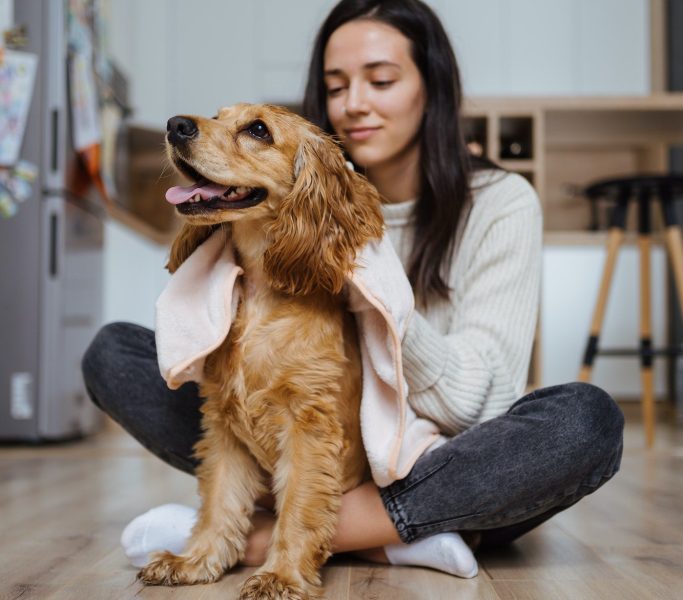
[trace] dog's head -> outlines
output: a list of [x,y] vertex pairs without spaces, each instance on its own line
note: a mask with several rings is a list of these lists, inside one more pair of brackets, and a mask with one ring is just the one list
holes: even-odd
[[321,290],[339,294],[358,250],[371,239],[382,237],[382,222],[378,193],[365,178],[347,168],[342,151],[332,138],[304,119],[282,108],[270,105],[237,104],[220,110],[215,117],[177,116],[168,120],[167,153],[174,166],[194,182],[191,186],[170,188],[166,197],[187,220],[172,248],[168,268],[172,273],[220,223],[251,220],[263,246],[263,268],[273,287],[288,294],[306,294]]

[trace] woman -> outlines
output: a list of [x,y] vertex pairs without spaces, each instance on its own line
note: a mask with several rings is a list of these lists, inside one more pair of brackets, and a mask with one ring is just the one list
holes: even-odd
[[[602,485],[618,470],[622,447],[623,415],[608,395],[592,385],[572,384],[539,390],[518,400],[525,386],[538,309],[542,226],[538,199],[526,180],[467,154],[459,118],[461,95],[457,64],[439,19],[419,0],[342,0],[331,12],[318,34],[312,57],[304,105],[306,116],[340,139],[350,159],[378,189],[383,198],[387,230],[413,285],[418,309],[403,340],[404,372],[410,389],[409,402],[418,414],[435,421],[450,440],[421,458],[407,477],[380,490],[370,481],[344,495],[334,547],[336,552],[355,551],[371,561],[425,565],[465,577],[476,575],[476,560],[457,532],[465,532],[470,546],[507,544]],[[199,399],[194,385],[168,391],[157,370],[153,332],[132,325],[114,324],[102,329],[83,359],[84,376],[92,399],[158,456],[180,469],[193,473],[192,447],[199,436]],[[138,518],[126,530],[123,541],[131,557],[162,546],[180,550],[195,516],[192,510],[165,505]],[[272,513],[256,512],[245,563],[262,564],[274,521]],[[144,528],[153,546],[140,547],[138,536]]]

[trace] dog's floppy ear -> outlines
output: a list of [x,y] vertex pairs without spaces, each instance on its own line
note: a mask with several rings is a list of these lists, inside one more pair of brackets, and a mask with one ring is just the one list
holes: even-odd
[[194,251],[201,244],[209,237],[214,230],[214,227],[209,225],[192,225],[184,222],[181,230],[175,239],[171,247],[168,263],[166,267],[170,273],[174,273],[179,267]]
[[282,201],[277,218],[266,233],[271,243],[264,255],[264,268],[275,288],[287,294],[304,295],[323,290],[335,294],[341,292],[347,274],[353,266],[357,251],[371,239],[381,237],[383,224],[378,192],[365,178],[347,168],[341,149],[330,137],[321,132],[316,134],[310,133],[302,140],[297,152],[294,170],[295,182],[292,190]]

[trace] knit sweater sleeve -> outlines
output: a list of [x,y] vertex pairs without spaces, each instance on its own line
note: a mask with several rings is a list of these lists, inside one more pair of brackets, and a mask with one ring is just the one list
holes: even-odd
[[506,412],[525,388],[538,311],[541,262],[542,220],[539,202],[532,187],[518,182],[513,197],[485,199],[489,205],[470,217],[480,221],[463,238],[459,252],[471,250],[466,266],[461,266],[452,285],[456,288],[451,304],[452,318],[447,335],[442,335],[419,311],[414,314],[402,344],[404,372],[409,388],[409,401],[416,413],[437,423],[445,434],[454,435],[473,425]]

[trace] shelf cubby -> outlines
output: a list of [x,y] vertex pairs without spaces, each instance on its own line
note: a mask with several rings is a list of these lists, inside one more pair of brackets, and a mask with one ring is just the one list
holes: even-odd
[[530,160],[534,158],[534,119],[532,115],[526,116],[501,116],[499,126],[498,159],[503,160]]

